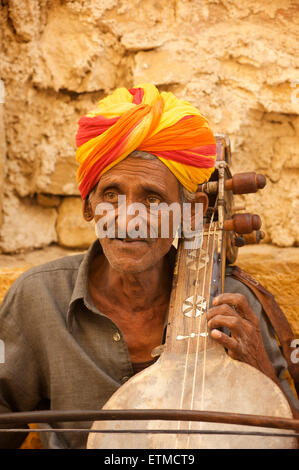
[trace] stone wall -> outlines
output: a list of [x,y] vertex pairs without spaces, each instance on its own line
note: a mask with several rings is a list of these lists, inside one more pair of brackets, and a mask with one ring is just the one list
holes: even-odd
[[[233,151],[233,172],[255,170],[263,172],[268,177],[268,184],[261,194],[246,198],[247,210],[257,209],[261,213],[268,243],[289,247],[298,244],[299,230],[294,221],[298,208],[298,168],[299,96],[296,89],[299,79],[296,29],[299,21],[299,5],[297,0],[266,0],[262,2],[255,0],[159,0],[2,0],[0,22],[1,28],[0,77],[5,85],[5,103],[0,105],[0,197],[2,223],[0,250],[7,253],[41,247],[54,243],[69,247],[86,247],[94,237],[93,227],[82,221],[79,195],[76,184],[75,139],[78,118],[106,94],[118,86],[131,86],[148,80],[189,100],[207,116],[215,132],[224,132],[230,135]],[[5,183],[2,188],[1,177]]]

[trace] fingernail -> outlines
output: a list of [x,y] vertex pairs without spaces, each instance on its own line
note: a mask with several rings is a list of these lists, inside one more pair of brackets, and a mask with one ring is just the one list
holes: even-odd
[[220,338],[221,336],[221,332],[219,330],[215,329],[211,331],[211,333],[214,338]]

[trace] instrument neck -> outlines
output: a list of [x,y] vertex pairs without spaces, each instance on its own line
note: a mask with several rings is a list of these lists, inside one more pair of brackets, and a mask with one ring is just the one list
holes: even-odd
[[204,231],[202,247],[195,249],[186,249],[183,241],[179,245],[173,280],[173,287],[170,301],[167,333],[163,356],[170,354],[196,354],[214,347],[215,343],[210,339],[207,323],[207,310],[211,305],[213,297],[223,292],[224,278],[224,268],[221,253],[223,249],[221,232],[216,230],[216,224],[214,224]]

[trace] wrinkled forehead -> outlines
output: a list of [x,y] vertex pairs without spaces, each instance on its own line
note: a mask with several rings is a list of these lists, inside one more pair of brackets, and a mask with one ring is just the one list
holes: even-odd
[[141,179],[145,179],[147,182],[154,181],[162,183],[163,181],[166,185],[171,184],[175,184],[177,187],[179,183],[175,176],[164,163],[160,161],[157,157],[149,153],[136,151],[130,154],[124,159],[104,173],[100,178],[99,183],[111,178],[118,178],[125,179],[126,177],[134,180],[134,178]]
[[156,157],[145,152],[140,153],[136,151],[131,154],[123,160],[102,175],[97,186],[100,191],[107,187],[116,187],[121,192],[141,191],[150,192],[155,192],[162,196],[166,200],[176,200],[180,199],[180,185],[178,180],[163,162]]

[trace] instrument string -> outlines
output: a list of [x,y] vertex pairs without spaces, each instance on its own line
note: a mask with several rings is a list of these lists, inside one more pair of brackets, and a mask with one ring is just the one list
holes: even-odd
[[[199,254],[196,258],[196,279],[194,284],[192,312],[195,315],[198,303],[197,300],[199,285],[198,287],[199,275],[202,268],[204,268],[203,273],[203,279],[201,291],[201,297],[199,297],[199,307],[202,311],[203,307],[204,296],[209,258],[209,246],[211,234],[211,229],[213,224],[215,209],[214,207],[208,229],[207,242],[206,248],[203,248],[204,240],[204,226],[201,231],[201,246],[195,250],[199,252]],[[196,335],[197,333],[196,344],[196,349],[193,370],[192,388],[190,405],[192,411],[194,404],[194,399],[196,380],[197,365],[199,350],[199,343],[201,331],[201,327],[203,314],[200,314]],[[187,379],[188,366],[190,357],[190,353],[191,337],[187,338],[187,348],[185,357],[184,374],[182,385],[182,390],[180,400],[180,409],[183,409]],[[179,430],[181,427],[181,421],[178,424]],[[191,429],[191,421],[187,424]],[[178,436],[176,436],[176,449],[177,445]],[[205,326],[205,333],[207,333],[207,326]],[[206,348],[206,337],[205,339],[204,347]],[[202,388],[202,397],[204,392]],[[183,245],[180,249],[184,249]],[[205,364],[204,366],[204,374],[205,372]],[[189,443],[189,436],[188,438],[188,445]],[[201,266],[203,262],[204,266]],[[205,361],[205,354],[204,359]]]
[[[187,373],[188,367],[187,367],[189,355],[190,343],[191,337],[187,338],[187,349],[185,358],[184,373],[182,384],[182,390],[180,400],[180,404],[179,406],[181,411],[183,408],[184,396],[185,392],[185,388],[187,380]],[[179,448],[177,447],[178,443],[178,434],[176,435],[175,448]],[[178,424],[178,428],[180,431],[181,427],[181,421],[179,421]],[[183,244],[182,243],[181,250],[181,252],[184,248]]]
[[[206,360],[207,340],[207,321],[205,321],[205,331],[206,335],[204,336],[204,340],[203,357],[204,355],[203,362],[203,370],[202,383],[201,402],[201,409],[203,409],[204,396],[205,386],[206,366]],[[213,242],[213,253],[214,251],[215,246],[216,230],[216,225],[214,225]]]
[[[196,314],[197,302],[197,286],[200,267],[202,248],[203,240],[204,240],[203,236],[204,229],[202,229],[201,236],[202,236],[201,245],[199,249],[199,256],[195,257],[196,275],[195,286],[193,295],[192,316],[195,311]],[[180,400],[180,409],[183,409],[184,400],[185,396],[185,391],[187,380],[188,362],[189,362],[191,338],[189,337],[187,340],[187,349],[185,357],[184,373],[182,385],[182,390]],[[204,267],[206,272],[207,258],[207,253],[204,259]],[[179,422],[178,427],[180,430],[181,426],[181,422]],[[200,325],[201,323],[201,319],[202,315],[200,315]],[[176,437],[176,447],[177,445],[177,441],[178,437]],[[181,249],[183,250],[184,248],[182,245]],[[199,330],[202,328],[199,326]],[[190,428],[190,422],[189,425]],[[190,251],[191,252],[192,248]],[[192,399],[191,402],[192,404]],[[189,437],[188,440],[189,442]]]
[[[206,248],[200,247],[200,255],[198,258],[198,263],[196,273],[196,277],[194,299],[197,299],[198,291],[198,285],[199,273],[201,269],[200,260],[202,259],[201,254],[205,249],[203,279],[202,281],[200,303],[201,301],[201,309],[203,309],[203,302],[206,300],[204,295],[206,289],[207,273],[209,261],[210,245],[211,237],[214,215],[214,211],[213,211],[209,225],[208,230]],[[201,314],[199,319],[197,333],[195,360],[194,365],[193,378],[191,398],[191,404],[190,409],[193,410],[194,405],[194,401],[196,386],[197,376],[198,358],[199,354],[202,329],[202,319],[204,316],[206,320],[206,312]],[[205,320],[204,325],[204,334],[203,363],[202,385],[201,396],[201,410],[203,407],[204,384],[205,372],[206,353],[207,337],[207,323]],[[215,234],[215,224],[212,242],[214,242]],[[189,422],[189,429],[190,431],[192,422]],[[188,438],[188,446],[189,448],[190,435]],[[203,231],[203,241],[204,239],[204,229]]]

